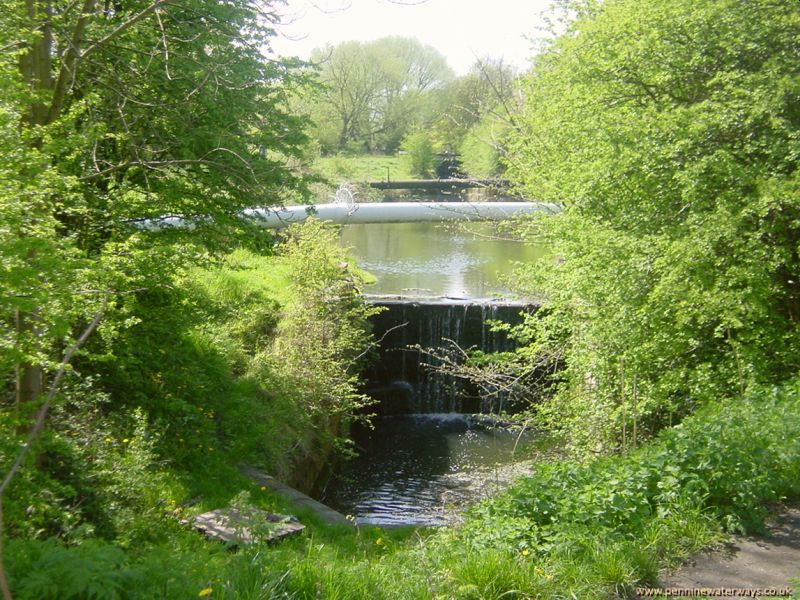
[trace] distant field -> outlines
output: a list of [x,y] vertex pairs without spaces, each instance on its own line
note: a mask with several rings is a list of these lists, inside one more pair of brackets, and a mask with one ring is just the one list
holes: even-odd
[[418,179],[410,173],[404,157],[395,155],[359,155],[353,156],[337,155],[328,157],[321,157],[316,164],[319,173],[335,184],[347,182],[351,183],[371,181],[385,181],[388,176],[391,180],[410,179]]

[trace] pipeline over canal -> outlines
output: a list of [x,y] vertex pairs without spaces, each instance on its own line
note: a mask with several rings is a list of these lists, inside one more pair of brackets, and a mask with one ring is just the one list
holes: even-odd
[[[241,215],[268,229],[279,229],[305,220],[311,216],[338,224],[396,223],[462,221],[501,221],[520,215],[542,212],[553,214],[560,212],[561,208],[558,204],[534,202],[413,202],[355,203],[336,202],[316,205],[303,205],[278,208],[256,208],[243,210]],[[180,228],[191,228],[195,225],[191,220],[175,216],[141,222],[140,226],[147,229]]]

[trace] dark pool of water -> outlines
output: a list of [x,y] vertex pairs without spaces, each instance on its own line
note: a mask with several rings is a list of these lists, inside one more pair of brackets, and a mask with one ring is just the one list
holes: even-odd
[[341,512],[355,517],[358,523],[384,526],[393,525],[442,525],[452,522],[461,509],[497,491],[523,470],[522,463],[510,466],[523,458],[522,448],[528,436],[511,431],[474,423],[465,415],[455,413],[391,416],[374,419],[374,430],[360,429],[354,431],[354,438],[361,455],[345,464],[337,478],[328,487],[323,500]]

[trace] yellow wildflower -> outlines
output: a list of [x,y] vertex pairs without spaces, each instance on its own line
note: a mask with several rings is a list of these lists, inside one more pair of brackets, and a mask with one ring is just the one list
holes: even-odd
[[379,537],[375,542],[376,545],[380,546],[384,544],[384,543],[381,537]]
[[198,596],[203,597],[208,596],[213,592],[213,588],[209,587],[202,589],[198,594]]
[[521,553],[524,556],[528,556],[530,553],[529,549],[526,548],[522,550]]

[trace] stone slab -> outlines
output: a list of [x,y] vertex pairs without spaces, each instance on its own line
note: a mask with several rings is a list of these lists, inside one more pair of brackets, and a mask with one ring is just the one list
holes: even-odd
[[272,514],[262,510],[253,508],[239,510],[232,508],[214,510],[201,514],[194,518],[192,523],[195,529],[199,530],[209,538],[219,540],[232,545],[248,545],[258,542],[274,542],[301,531],[306,528],[293,516]]
[[310,497],[303,493],[252,467],[241,467],[242,472],[257,484],[266,488],[284,497],[291,502],[293,506],[309,510],[326,523],[333,525],[353,525],[352,521],[348,520],[344,515]]

